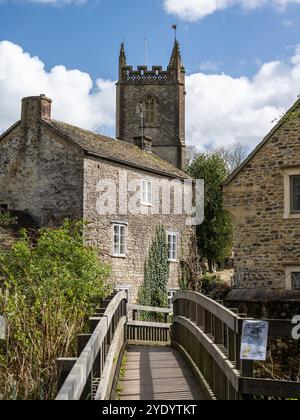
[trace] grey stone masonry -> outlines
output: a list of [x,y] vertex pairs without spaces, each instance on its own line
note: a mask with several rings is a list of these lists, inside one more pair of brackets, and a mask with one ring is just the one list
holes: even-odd
[[[117,84],[117,138],[130,143],[134,143],[134,138],[145,135],[152,138],[152,147],[154,152],[163,159],[183,170],[186,164],[185,123],[185,70],[182,63],[179,45],[176,41],[167,70],[163,70],[161,66],[154,66],[150,70],[145,66],[139,66],[136,70],[127,65],[124,44],[122,44],[119,62],[119,80]],[[149,97],[153,99],[152,110],[153,114],[148,121],[147,117],[146,101]]]
[[300,175],[300,102],[298,101],[242,165],[229,178],[224,186],[225,206],[232,216],[234,223],[234,244],[235,266],[234,283],[237,288],[244,289],[263,289],[277,293],[279,299],[284,299],[284,294],[293,294],[299,298],[299,292],[292,289],[291,272],[300,272],[300,214],[294,214],[290,208],[290,175]]
[[[195,228],[186,225],[186,215],[165,212],[161,209],[157,212],[153,212],[154,207],[149,203],[141,203],[142,194],[139,190],[138,202],[143,211],[135,213],[121,211],[120,206],[107,213],[99,212],[100,183],[106,181],[113,185],[114,190],[108,199],[114,202],[114,192],[124,188],[119,174],[125,174],[129,182],[135,182],[140,188],[144,181],[154,189],[162,182],[176,181],[181,185],[190,180],[189,176],[179,169],[151,152],[151,139],[146,136],[142,139],[135,139],[139,146],[113,139],[51,119],[51,100],[42,95],[37,97],[31,97],[23,99],[21,120],[0,137],[0,204],[13,211],[26,213],[40,226],[60,226],[65,219],[86,220],[87,224],[84,233],[85,243],[98,246],[100,257],[112,265],[111,282],[116,286],[130,285],[130,299],[134,301],[143,282],[144,266],[157,226],[162,225],[177,236],[177,261],[170,261],[170,271],[169,288],[178,288],[181,272],[179,263],[196,250],[190,245],[194,242]],[[114,227],[116,223],[126,227],[126,239],[124,255],[114,256]]]

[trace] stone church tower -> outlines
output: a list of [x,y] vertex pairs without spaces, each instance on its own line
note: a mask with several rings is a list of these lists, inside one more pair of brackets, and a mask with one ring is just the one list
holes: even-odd
[[158,156],[183,170],[186,164],[185,123],[185,70],[182,63],[179,44],[176,40],[167,70],[163,70],[161,66],[153,66],[151,71],[145,66],[139,66],[136,70],[127,65],[124,44],[121,45],[119,61],[119,80],[117,84],[117,138],[133,144],[135,137],[150,137],[152,141],[152,149]]

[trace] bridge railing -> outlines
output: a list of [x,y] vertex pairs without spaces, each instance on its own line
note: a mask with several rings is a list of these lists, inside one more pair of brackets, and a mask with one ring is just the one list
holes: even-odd
[[101,306],[90,320],[90,324],[91,334],[79,335],[77,340],[78,358],[72,359],[57,359],[58,383],[58,394],[55,400],[80,400],[93,399],[104,400],[109,399],[113,386],[117,365],[115,362],[119,357],[126,342],[127,300],[126,292],[120,292],[103,301]]
[[[295,382],[277,381],[254,378],[254,362],[240,360],[240,352],[243,320],[247,318],[245,314],[239,314],[226,308],[221,304],[210,299],[198,293],[190,292],[179,292],[173,300],[174,314],[172,332],[172,342],[184,355],[190,364],[196,376],[206,392],[208,399],[229,400],[251,399],[255,396],[270,398],[300,398],[300,384]],[[269,320],[269,337],[291,337],[293,325],[290,321]]]
[[[173,312],[171,308],[163,308],[151,307],[136,305],[128,305],[127,308],[129,319],[127,323],[127,343],[130,345],[138,345],[147,343],[147,345],[171,345],[171,340],[170,331],[171,325],[170,323]],[[144,314],[155,314],[157,318],[163,317],[165,322],[148,322],[142,320]]]
[[[139,313],[153,313],[164,316],[166,322],[172,314],[171,309],[156,308],[127,304],[127,295],[125,291],[121,291],[104,300],[96,312],[89,320],[91,334],[77,335],[77,358],[62,358],[57,360],[58,388],[57,400],[85,400],[89,399],[100,400],[110,399],[113,394],[124,351],[127,344],[137,345],[141,344],[154,345],[167,345],[171,344],[170,331],[171,324],[167,322],[163,323],[157,322],[146,322],[139,320]],[[134,318],[132,321],[132,313]]]

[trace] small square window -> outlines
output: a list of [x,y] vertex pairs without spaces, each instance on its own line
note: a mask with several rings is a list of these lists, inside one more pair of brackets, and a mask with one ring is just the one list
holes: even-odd
[[296,213],[300,213],[300,175],[290,176],[291,199],[291,213],[296,214]]
[[291,274],[292,286],[292,290],[300,290],[300,272],[292,272]]
[[141,191],[141,203],[144,205],[152,206],[152,181],[150,180],[142,180]]
[[176,261],[177,263],[178,255],[177,249],[178,247],[178,234],[176,233],[168,233],[168,255],[169,261]]
[[113,255],[117,257],[125,257],[126,255],[126,226],[124,225],[118,224],[114,224],[113,227]]

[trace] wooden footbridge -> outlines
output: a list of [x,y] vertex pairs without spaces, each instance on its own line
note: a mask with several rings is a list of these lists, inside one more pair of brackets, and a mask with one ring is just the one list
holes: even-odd
[[[102,302],[101,306],[90,320],[90,334],[79,335],[77,339],[78,357],[73,359],[57,359],[58,377],[58,391],[57,400],[111,400],[116,399],[133,400],[245,400],[257,398],[262,399],[300,399],[300,383],[255,378],[254,362],[240,361],[240,351],[242,324],[246,316],[224,307],[222,303],[213,301],[199,293],[191,292],[178,292],[173,301],[173,312],[169,309],[142,307],[128,304],[126,292],[121,291]],[[269,320],[269,336],[291,338],[293,325],[290,321]],[[162,318],[163,322],[142,322],[143,314],[151,312]]]

